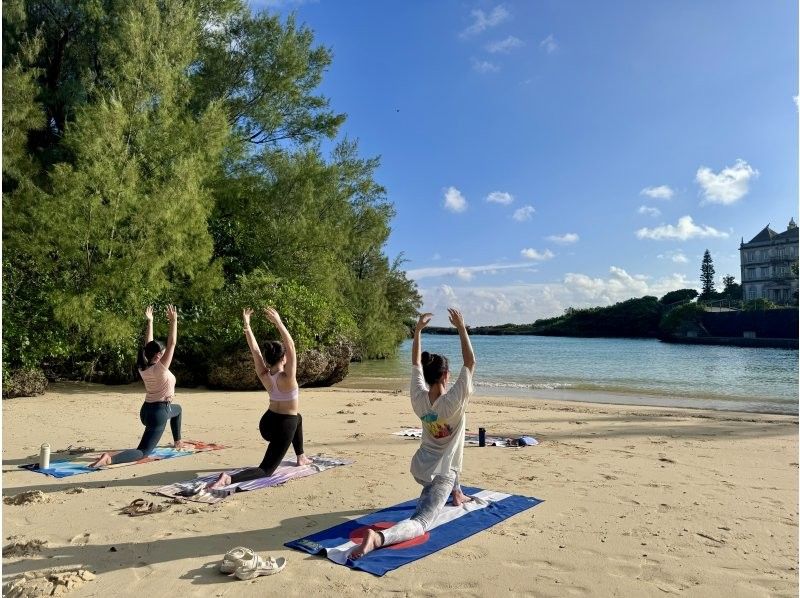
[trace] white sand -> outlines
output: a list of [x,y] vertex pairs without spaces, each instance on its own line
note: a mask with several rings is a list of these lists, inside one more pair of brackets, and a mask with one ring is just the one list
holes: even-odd
[[[184,407],[184,436],[231,445],[230,449],[59,480],[16,469],[15,465],[36,460],[39,445],[47,440],[55,450],[72,444],[120,450],[137,444],[142,428],[137,417],[143,394],[140,386],[119,387],[61,383],[43,397],[3,401],[3,495],[9,497],[32,489],[44,492],[48,501],[3,506],[3,542],[47,541],[37,556],[3,558],[3,582],[52,567],[85,568],[98,576],[68,589],[69,596],[350,596],[370,594],[398,596],[661,596],[665,594],[711,597],[798,596],[798,430],[796,417],[501,399],[472,399],[467,424],[473,431],[483,425],[491,435],[535,435],[542,444],[522,449],[466,448],[463,484],[535,496],[546,502],[484,532],[379,578],[282,547],[284,542],[419,495],[419,488],[407,471],[417,442],[390,435],[396,430],[417,425],[405,394],[349,389],[303,390],[301,395],[307,454],[322,452],[355,459],[357,463],[266,490],[237,495],[216,506],[174,505],[167,512],[133,519],[117,513],[119,508],[140,497],[163,502],[145,491],[164,484],[231,467],[258,464],[265,448],[256,427],[266,404],[266,394],[179,390],[178,402]],[[237,544],[289,559],[285,571],[247,583],[221,576],[216,570],[221,554]]]

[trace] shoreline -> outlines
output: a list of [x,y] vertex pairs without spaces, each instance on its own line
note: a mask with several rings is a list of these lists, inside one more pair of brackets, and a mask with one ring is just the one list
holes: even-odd
[[[323,453],[353,459],[356,463],[262,491],[240,493],[216,505],[170,505],[168,512],[131,519],[117,511],[136,498],[166,503],[146,490],[224,469],[258,463],[265,449],[256,424],[266,406],[266,393],[179,389],[176,401],[184,407],[184,437],[227,444],[229,449],[61,479],[50,478],[16,468],[33,457],[46,439],[55,451],[71,444],[114,449],[137,443],[141,430],[137,414],[143,395],[140,385],[112,386],[58,382],[44,397],[4,400],[3,492],[6,497],[41,489],[49,502],[3,506],[4,535],[47,542],[37,555],[4,559],[4,583],[24,574],[57,566],[86,568],[98,576],[69,592],[70,597],[118,595],[255,596],[274,594],[321,596],[392,595],[612,595],[661,596],[665,593],[716,597],[797,596],[798,420],[797,416],[486,396],[477,393],[467,411],[467,428],[501,436],[534,435],[541,444],[527,448],[465,447],[463,485],[534,496],[545,503],[378,579],[284,547],[282,543],[420,495],[407,467],[419,441],[393,436],[394,431],[418,425],[404,392],[358,388],[301,389],[307,454]],[[247,583],[230,579],[215,570],[222,553],[238,544],[288,560],[286,571]],[[42,414],[59,414],[48,422]]]
[[[766,408],[758,410],[736,409],[736,405],[746,402],[755,404],[756,400],[738,397],[710,396],[690,398],[655,392],[647,392],[635,389],[617,389],[611,390],[574,387],[544,388],[531,388],[524,385],[519,386],[483,384],[475,382],[476,396],[482,396],[486,398],[505,397],[523,401],[560,401],[568,403],[583,403],[587,405],[603,405],[656,407],[718,412],[749,413],[769,415],[782,415],[798,417],[797,402],[785,402],[795,410],[780,411]],[[407,392],[409,387],[408,380],[397,378],[360,376],[346,379],[332,387],[344,389],[363,389]],[[669,405],[669,401],[686,401],[684,405]],[[708,407],[707,403],[715,403],[718,407]],[[776,401],[772,400],[768,405],[774,405]]]

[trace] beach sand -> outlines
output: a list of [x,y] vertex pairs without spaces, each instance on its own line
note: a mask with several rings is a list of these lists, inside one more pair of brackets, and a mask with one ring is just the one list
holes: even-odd
[[[16,465],[38,460],[38,445],[48,441],[54,450],[79,445],[111,450],[137,445],[142,428],[137,418],[144,391],[140,385],[117,387],[82,384],[55,384],[45,396],[3,401],[3,493],[6,498],[31,490],[42,490],[44,502],[3,506],[3,544],[44,541],[43,546],[29,546],[33,556],[3,558],[3,577],[6,584],[23,574],[55,568],[83,569],[97,575],[69,576],[68,596],[352,596],[368,594],[394,596],[652,596],[675,595],[713,597],[798,596],[798,417],[529,400],[473,397],[468,412],[468,428],[503,436],[534,435],[541,444],[519,449],[466,447],[462,484],[534,496],[546,502],[459,543],[379,578],[284,548],[282,543],[417,496],[420,489],[407,471],[418,442],[390,434],[404,427],[417,427],[406,394],[380,390],[334,389],[301,390],[307,454],[319,452],[354,459],[356,463],[270,489],[239,494],[216,505],[172,505],[166,512],[131,519],[117,511],[137,498],[166,502],[145,492],[161,485],[228,468],[258,464],[265,448],[256,428],[266,404],[266,394],[178,389],[185,437],[231,445],[230,449],[57,480],[17,469]],[[238,544],[288,559],[285,571],[245,583],[217,573],[221,554]],[[27,586],[49,587],[42,578],[29,581]]]

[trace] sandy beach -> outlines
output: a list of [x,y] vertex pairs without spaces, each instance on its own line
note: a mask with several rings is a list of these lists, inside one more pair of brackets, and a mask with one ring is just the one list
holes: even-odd
[[[502,436],[534,435],[541,444],[519,449],[466,447],[462,484],[537,497],[546,502],[470,538],[379,578],[282,547],[285,542],[417,496],[420,489],[407,471],[417,442],[390,433],[417,425],[405,393],[347,388],[302,390],[301,399],[307,454],[321,453],[354,459],[356,463],[270,489],[238,494],[214,506],[178,504],[161,513],[131,519],[118,511],[137,497],[167,503],[145,492],[159,486],[232,467],[257,464],[265,449],[256,427],[266,405],[266,394],[180,389],[176,400],[184,407],[184,437],[230,445],[229,449],[57,480],[18,469],[17,465],[37,460],[39,444],[49,442],[55,451],[72,445],[116,450],[136,445],[142,430],[137,417],[143,394],[141,385],[118,387],[57,383],[42,397],[3,401],[3,494],[6,500],[32,489],[44,492],[44,502],[3,505],[3,544],[45,541],[31,556],[3,558],[3,582],[9,584],[24,574],[59,568],[92,572],[70,584],[69,596],[261,596],[265,595],[520,596],[796,596],[798,592],[798,417],[479,397],[471,399],[467,427]],[[289,563],[281,574],[244,582],[217,573],[222,553],[239,544],[286,559]]]

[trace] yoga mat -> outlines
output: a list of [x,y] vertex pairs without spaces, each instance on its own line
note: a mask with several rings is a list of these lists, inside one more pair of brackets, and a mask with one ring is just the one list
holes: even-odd
[[366,529],[370,527],[376,530],[386,529],[399,521],[411,516],[416,508],[417,499],[405,502],[287,543],[285,546],[312,554],[322,554],[335,563],[381,576],[399,567],[429,555],[488,528],[514,515],[538,505],[542,500],[536,498],[465,487],[462,489],[476,500],[457,507],[448,504],[437,517],[432,526],[423,536],[395,545],[376,550],[357,560],[350,560],[348,556],[351,550],[360,543]]
[[[284,460],[272,476],[229,485],[213,491],[205,490],[205,486],[218,478],[219,473],[210,474],[190,481],[174,483],[150,491],[150,493],[208,504],[215,504],[237,492],[252,491],[276,486],[292,480],[310,476],[332,468],[352,464],[353,461],[318,455],[309,457],[313,464],[297,467],[294,460]],[[232,470],[230,473],[240,472],[243,468]],[[185,493],[194,493],[189,495]]]
[[[391,434],[408,438],[414,438],[418,439],[422,437],[422,428],[407,428]],[[486,446],[496,446],[506,448],[512,447],[507,442],[507,438],[488,436],[485,437]],[[465,432],[465,444],[471,446],[478,446],[479,442],[478,433]]]
[[47,475],[57,478],[62,478],[104,470],[130,466],[166,459],[189,456],[197,453],[227,448],[226,446],[212,443],[185,440],[184,442],[191,443],[195,447],[179,450],[169,447],[158,447],[148,456],[138,461],[107,466],[99,469],[89,467],[88,464],[99,458],[101,452],[81,455],[80,460],[51,461],[49,468],[40,469],[37,463],[21,465],[19,467],[33,472]]

